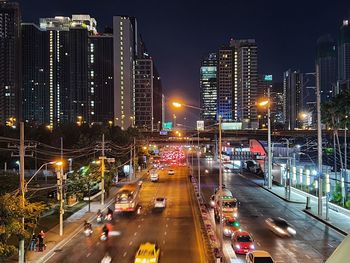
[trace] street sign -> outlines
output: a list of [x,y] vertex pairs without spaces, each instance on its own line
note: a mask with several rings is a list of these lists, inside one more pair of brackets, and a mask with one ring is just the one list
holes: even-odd
[[197,123],[197,131],[204,131],[204,121],[200,120],[198,120]]
[[110,163],[114,163],[115,162],[115,158],[107,158],[107,162]]
[[163,125],[163,130],[171,130],[173,127],[173,123],[171,122],[164,122]]

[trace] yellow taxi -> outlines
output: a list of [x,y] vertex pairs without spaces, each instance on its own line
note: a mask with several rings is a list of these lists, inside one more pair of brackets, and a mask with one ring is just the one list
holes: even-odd
[[158,263],[159,261],[160,249],[157,245],[157,244],[152,243],[148,242],[140,245],[138,250],[135,256],[135,260],[134,263]]

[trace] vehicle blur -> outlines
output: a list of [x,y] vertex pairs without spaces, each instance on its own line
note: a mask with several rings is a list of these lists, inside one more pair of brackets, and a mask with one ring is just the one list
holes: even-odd
[[174,175],[175,173],[176,172],[172,169],[171,169],[169,170],[168,171],[168,175]]
[[140,196],[139,197],[141,185],[137,183],[132,183],[134,184],[129,184],[125,185],[121,188],[120,188],[116,194],[115,199],[115,212],[119,213],[124,212],[134,212],[137,210],[139,202]]
[[159,262],[160,248],[154,243],[147,242],[140,245],[135,257],[134,263],[157,263]]
[[255,250],[255,246],[254,241],[252,237],[248,232],[242,231],[236,231],[232,236],[231,243],[235,253],[240,254],[245,254],[247,253]]
[[159,181],[159,175],[157,170],[151,170],[150,173],[150,178],[151,182],[155,182]]
[[247,253],[246,258],[246,263],[274,263],[274,261],[269,253],[265,251],[261,250],[258,250],[254,251]]
[[238,221],[234,218],[229,218],[224,221],[224,227],[223,234],[226,236],[231,237],[236,231],[240,231],[241,229],[241,225],[239,221]]
[[296,235],[296,231],[293,226],[288,223],[287,221],[282,218],[278,217],[279,218],[269,218],[265,220],[266,223],[269,229],[273,232],[279,236],[284,237],[290,237]]
[[[221,196],[222,200],[222,207],[223,219],[237,218],[238,216],[238,211],[239,203],[237,199],[233,197],[232,192],[229,190],[223,187]],[[214,215],[217,222],[219,222],[220,218],[220,191],[216,191],[215,195],[211,197],[211,201],[210,203],[211,205],[214,209]]]

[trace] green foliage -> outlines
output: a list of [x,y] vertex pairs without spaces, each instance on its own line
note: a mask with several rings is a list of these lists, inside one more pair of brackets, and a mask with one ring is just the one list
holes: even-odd
[[342,192],[341,185],[340,183],[336,183],[336,186],[332,194],[332,201],[335,203],[340,204],[342,201]]
[[[7,241],[12,237],[17,237],[18,239],[22,238],[29,239],[32,233],[36,226],[38,218],[43,211],[47,208],[41,203],[32,203],[26,200],[24,208],[20,206],[21,202],[20,196],[16,193],[8,193],[0,196],[0,261],[2,261],[16,252],[16,247]],[[24,219],[25,225],[23,230],[22,220],[22,216]]]
[[345,202],[345,207],[350,209],[350,200],[349,200]]

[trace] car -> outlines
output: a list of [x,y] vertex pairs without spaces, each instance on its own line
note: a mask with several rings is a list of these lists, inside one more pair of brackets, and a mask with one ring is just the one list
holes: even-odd
[[154,243],[146,242],[147,243],[142,243],[139,247],[138,251],[136,253],[134,263],[157,263],[159,262],[160,248],[156,245],[158,244]]
[[274,263],[274,261],[269,253],[265,251],[261,250],[257,250],[247,253],[246,258],[246,263]]
[[291,237],[295,235],[296,235],[296,231],[292,225],[282,218],[278,217],[279,218],[267,218],[265,221],[269,229],[273,232],[279,236],[284,237]]
[[241,230],[240,225],[241,227],[240,222],[233,218],[228,218],[230,219],[226,219],[224,222],[223,234],[226,236],[231,237],[236,231],[240,231]]
[[225,166],[224,168],[224,172],[230,172],[231,171],[229,167]]
[[157,171],[151,171],[150,175],[150,179],[152,183],[153,182],[159,181],[159,176]]
[[255,246],[254,241],[252,237],[249,232],[243,231],[237,231],[232,234],[231,244],[236,254],[245,254],[247,253],[255,250]]
[[175,173],[176,172],[172,169],[171,169],[169,170],[168,171],[168,175],[174,175]]
[[157,197],[154,202],[154,208],[165,208],[166,206],[166,198],[162,197]]

